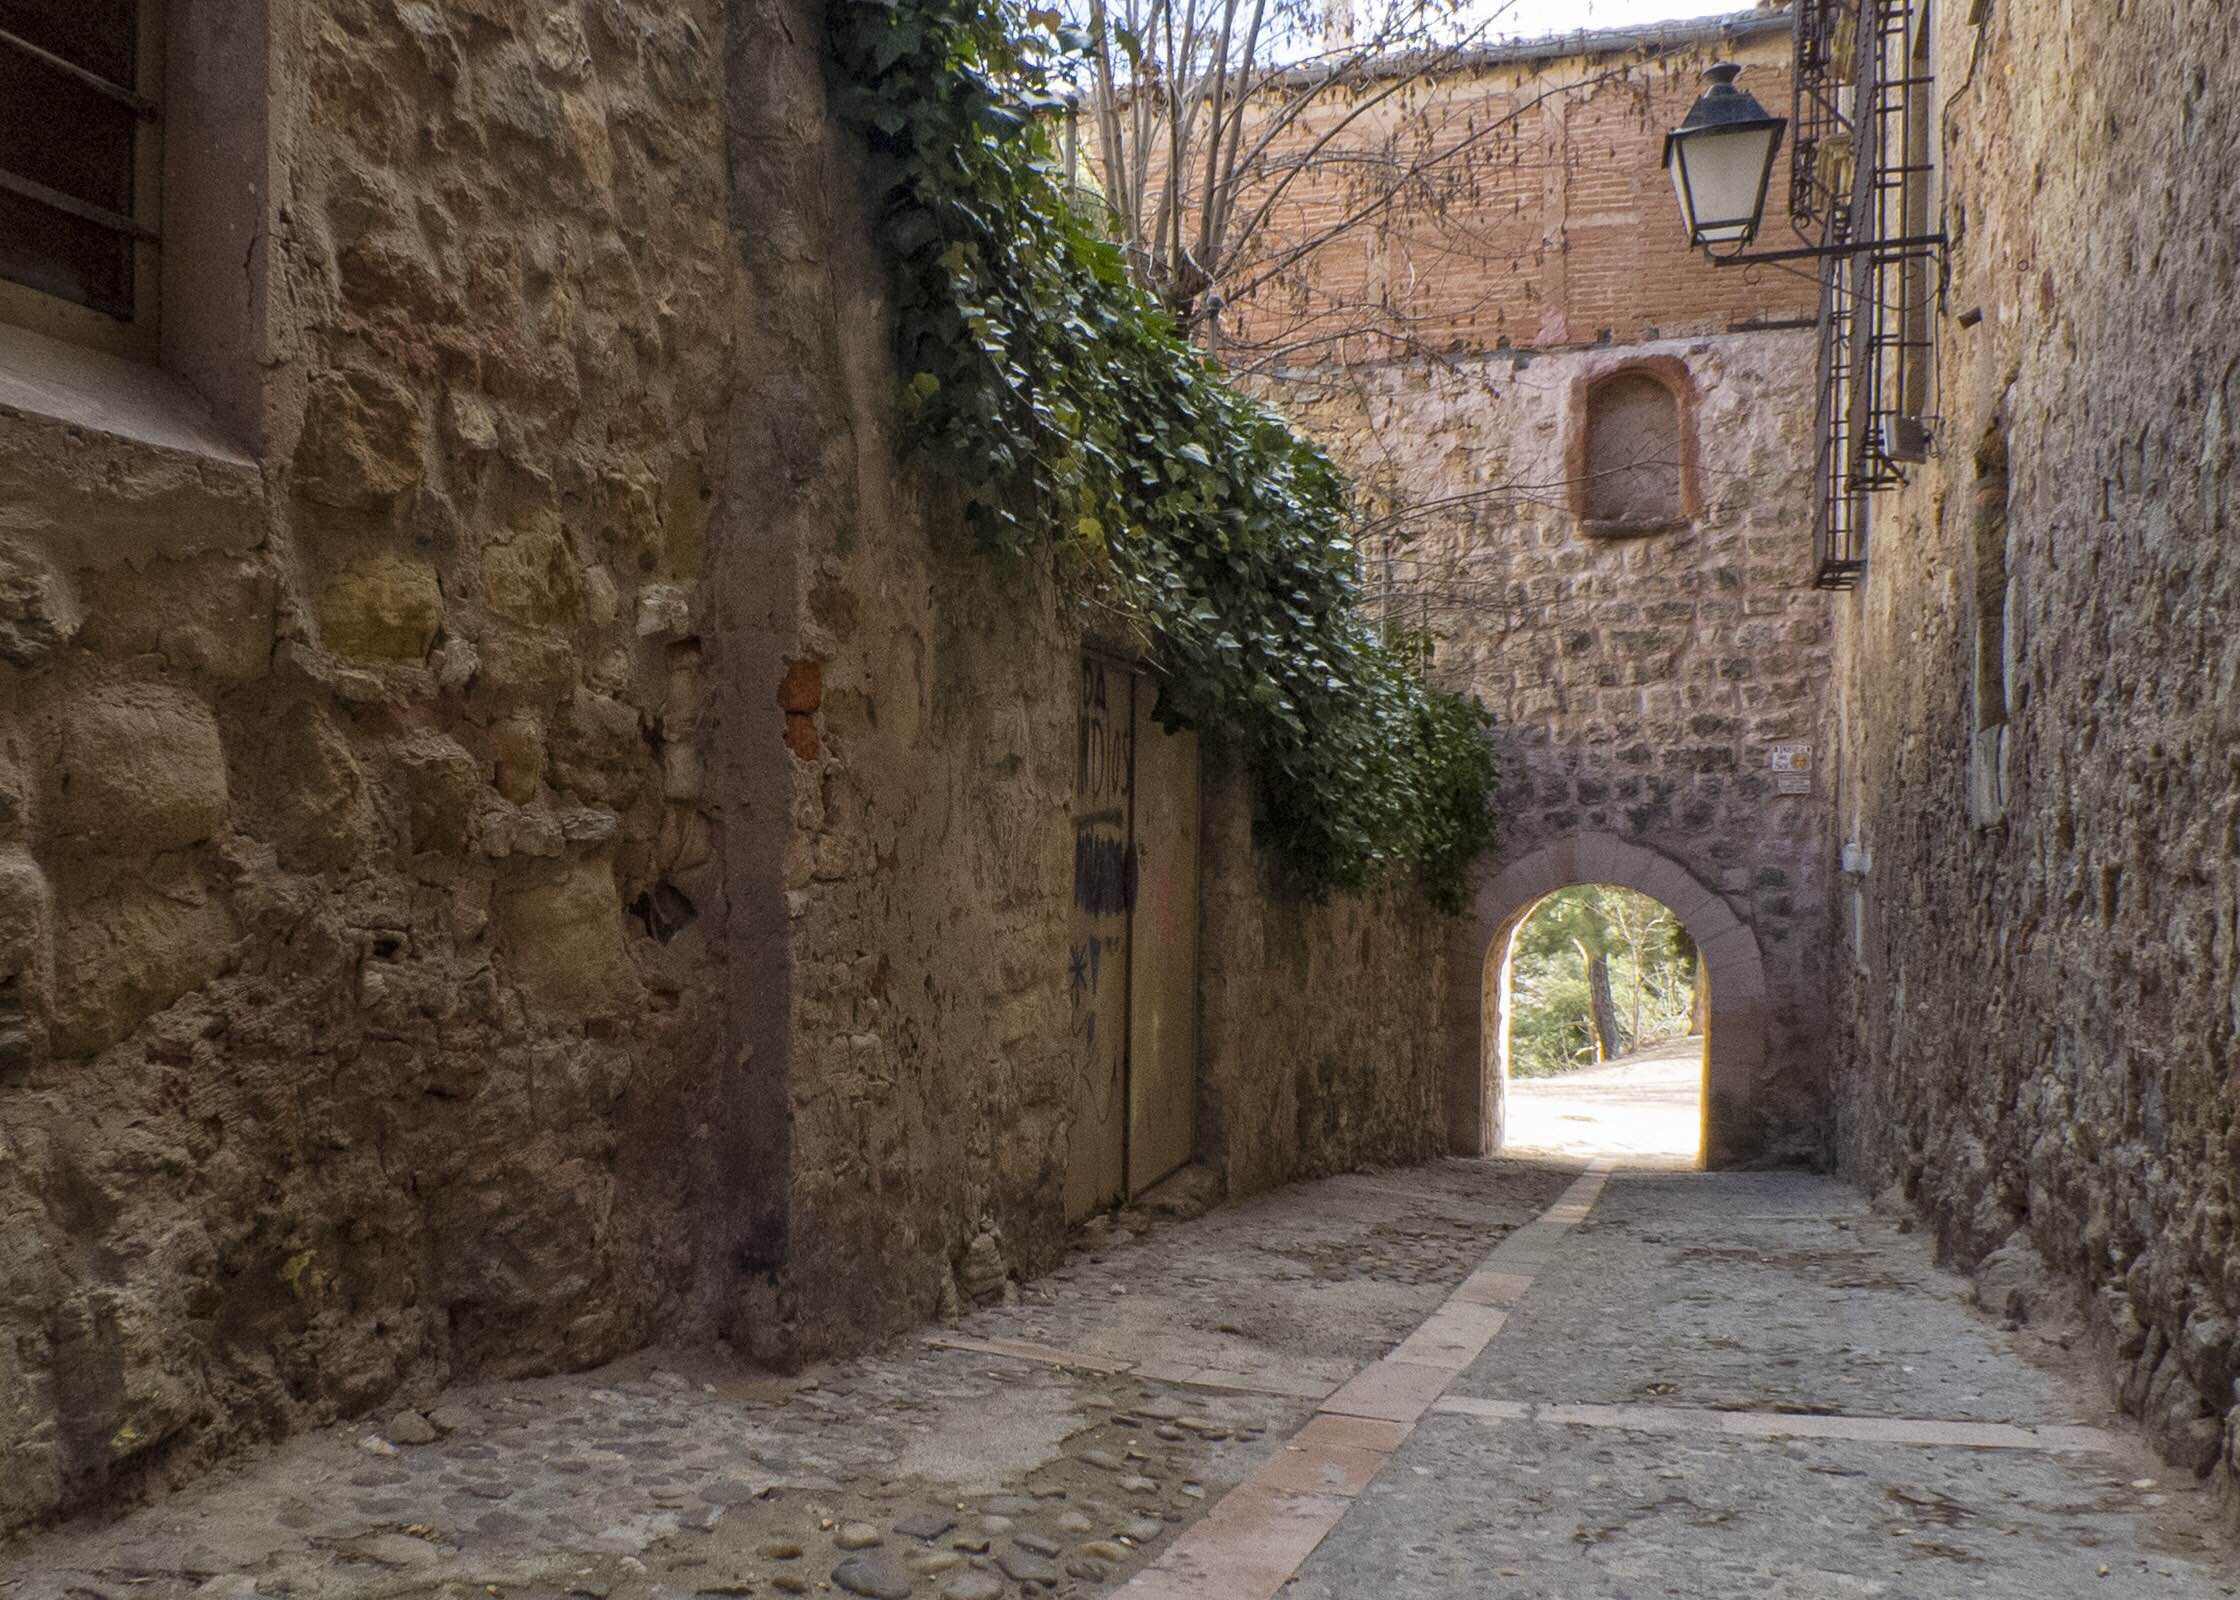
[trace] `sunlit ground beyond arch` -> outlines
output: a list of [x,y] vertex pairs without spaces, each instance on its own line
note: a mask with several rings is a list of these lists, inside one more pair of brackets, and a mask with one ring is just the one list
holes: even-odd
[[1544,895],[1526,905],[1489,953],[1485,974],[1493,1056],[1487,1069],[1501,1075],[1504,1105],[1502,1152],[1572,1159],[1611,1155],[1631,1165],[1693,1167],[1701,1165],[1706,1054],[1703,1030],[1712,994],[1699,949],[1667,903],[1624,884],[1582,881]]
[[1510,1080],[1504,1156],[1617,1156],[1630,1166],[1665,1166],[1693,1170],[1701,1161],[1703,1038],[1696,1036],[1656,1043],[1608,1063],[1548,1077]]

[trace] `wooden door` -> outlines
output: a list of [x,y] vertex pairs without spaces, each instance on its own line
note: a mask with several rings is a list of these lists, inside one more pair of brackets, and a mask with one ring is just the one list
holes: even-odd
[[1199,905],[1199,755],[1196,734],[1164,732],[1151,715],[1157,692],[1152,684],[1140,681],[1135,692],[1133,830],[1136,891],[1128,942],[1129,973],[1127,1189],[1133,1197],[1189,1161],[1193,1152],[1197,1045],[1196,1030]]
[[1137,888],[1131,836],[1135,723],[1135,674],[1097,656],[1083,656],[1075,802],[1074,902],[1067,963],[1075,1073],[1074,1113],[1066,1167],[1065,1208],[1068,1221],[1078,1221],[1122,1199],[1126,1180],[1129,916]]

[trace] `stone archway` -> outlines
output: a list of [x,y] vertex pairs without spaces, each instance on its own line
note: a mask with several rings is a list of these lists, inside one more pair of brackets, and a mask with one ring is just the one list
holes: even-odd
[[1686,928],[1701,953],[1709,978],[1710,1007],[1703,1101],[1703,1165],[1713,1168],[1737,1165],[1753,1157],[1751,1099],[1766,1060],[1769,1012],[1765,974],[1756,937],[1720,896],[1667,856],[1610,834],[1584,831],[1546,844],[1508,864],[1481,886],[1457,936],[1447,1095],[1451,1147],[1457,1154],[1484,1155],[1500,1149],[1504,1086],[1499,1069],[1490,1069],[1500,1025],[1501,984],[1470,983],[1467,975],[1483,974],[1527,913],[1549,893],[1577,884],[1606,883],[1634,890],[1662,902]]

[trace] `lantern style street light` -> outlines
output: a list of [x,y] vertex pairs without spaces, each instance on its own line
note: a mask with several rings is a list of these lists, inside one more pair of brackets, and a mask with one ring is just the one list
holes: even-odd
[[1706,87],[1679,128],[1667,134],[1663,163],[1670,172],[1691,246],[1746,245],[1754,238],[1760,225],[1774,163],[1788,120],[1769,114],[1753,95],[1735,85],[1741,68],[1735,63],[1718,63],[1703,72]]
[[1740,66],[1721,62],[1704,70],[1706,86],[1682,124],[1666,136],[1663,165],[1670,171],[1690,246],[1703,246],[1712,265],[1745,265],[1872,254],[1894,260],[1944,247],[1948,240],[1942,231],[1903,237],[1864,237],[1848,242],[1752,253],[1743,250],[1757,235],[1787,119],[1770,114],[1749,92],[1737,86]]

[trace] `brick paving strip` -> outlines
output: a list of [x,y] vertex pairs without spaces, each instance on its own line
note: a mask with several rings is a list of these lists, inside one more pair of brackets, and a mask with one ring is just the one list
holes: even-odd
[[1115,1600],[1270,1600],[1338,1522],[1446,1387],[1483,1352],[1568,1231],[1588,1216],[1616,1163],[1603,1159],[1594,1161],[1549,1209],[1509,1235],[1407,1339],[1322,1400],[1317,1412],[1273,1459],[1229,1493],[1150,1565],[1116,1592]]

